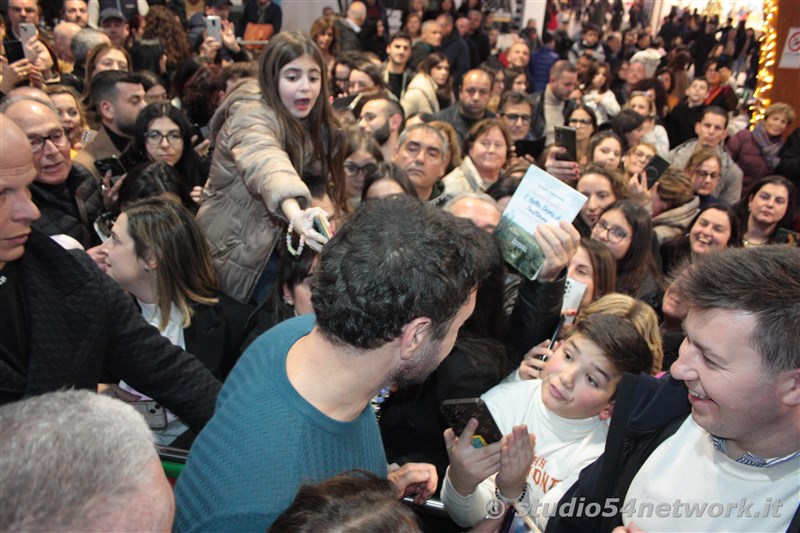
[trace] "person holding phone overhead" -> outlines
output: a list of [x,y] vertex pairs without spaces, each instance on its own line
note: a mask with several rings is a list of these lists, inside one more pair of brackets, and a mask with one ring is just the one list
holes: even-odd
[[652,354],[645,340],[629,322],[617,316],[598,314],[586,318],[575,325],[563,343],[546,363],[540,379],[500,384],[482,396],[504,437],[501,441],[477,448],[473,448],[472,437],[477,428],[477,420],[471,420],[459,437],[449,428],[445,433],[450,463],[441,496],[450,516],[462,527],[471,526],[490,514],[500,519],[511,506],[543,531],[547,521],[547,510],[533,502],[552,507],[577,478],[581,469],[595,460],[603,451],[608,427],[605,421],[612,416],[616,388],[624,372],[636,374],[651,371]]

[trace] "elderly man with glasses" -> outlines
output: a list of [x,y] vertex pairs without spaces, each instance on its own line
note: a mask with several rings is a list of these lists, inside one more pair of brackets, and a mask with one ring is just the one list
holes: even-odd
[[87,169],[71,162],[69,139],[59,121],[58,114],[51,102],[27,96],[20,96],[7,99],[0,110],[20,127],[30,142],[36,175],[30,187],[32,199],[41,213],[41,217],[32,223],[34,227],[51,236],[66,236],[71,238],[58,237],[57,241],[74,245],[73,239],[86,249],[99,244],[100,240],[93,228],[93,223],[103,210],[103,197],[96,182]]

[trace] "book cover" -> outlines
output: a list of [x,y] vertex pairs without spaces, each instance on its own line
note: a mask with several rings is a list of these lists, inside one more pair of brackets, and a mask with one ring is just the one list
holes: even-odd
[[504,259],[528,279],[535,279],[545,259],[541,250],[534,238],[534,234],[539,224],[551,224],[556,225],[561,221],[572,222],[588,198],[538,167],[532,165],[528,170],[508,205],[495,232],[500,244]]

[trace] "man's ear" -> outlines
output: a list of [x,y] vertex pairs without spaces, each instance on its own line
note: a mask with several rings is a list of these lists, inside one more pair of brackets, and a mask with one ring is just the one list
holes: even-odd
[[101,100],[97,107],[101,117],[109,121],[113,121],[115,116],[113,104],[107,100]]
[[794,369],[783,373],[779,376],[776,382],[776,388],[781,396],[781,399],[785,405],[793,407],[800,406],[800,369]]
[[395,131],[400,132],[403,120],[402,116],[398,114],[394,114],[389,117],[389,121],[390,131]]
[[419,347],[423,345],[430,335],[432,324],[432,319],[425,317],[421,317],[412,320],[405,326],[401,335],[401,359],[406,360],[411,359],[414,355]]
[[610,401],[607,405],[598,415],[599,419],[601,420],[605,420],[609,419],[612,415],[614,405],[614,401]]

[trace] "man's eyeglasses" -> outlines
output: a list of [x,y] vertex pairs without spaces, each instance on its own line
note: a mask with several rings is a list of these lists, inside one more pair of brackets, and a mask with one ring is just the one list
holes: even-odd
[[346,162],[344,165],[344,169],[347,174],[351,176],[355,176],[356,174],[361,173],[365,176],[370,172],[376,167],[376,163],[367,163],[360,166],[352,162]]
[[696,175],[703,179],[710,177],[711,179],[715,179],[719,178],[719,174],[715,172],[711,172],[701,169],[696,169],[694,172]]
[[623,229],[617,226],[609,226],[604,220],[600,219],[593,228],[593,234],[600,236],[604,232],[608,232],[608,241],[614,244],[618,244],[628,237],[628,233]]
[[515,123],[518,121],[522,121],[523,124],[528,124],[531,120],[531,115],[527,115],[515,114],[506,114],[502,115],[509,121]]
[[69,143],[69,139],[63,129],[55,131],[47,136],[30,136],[29,139],[32,153],[37,153],[43,150],[45,143],[49,140],[55,147],[63,147]]
[[148,130],[144,135],[146,142],[151,145],[160,145],[166,137],[169,144],[177,144],[182,142],[183,138],[179,130],[173,130],[166,133],[166,134],[156,130]]

